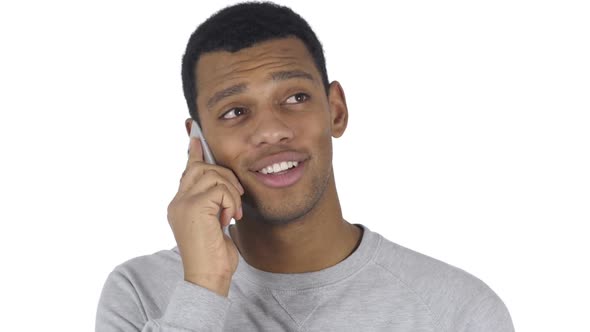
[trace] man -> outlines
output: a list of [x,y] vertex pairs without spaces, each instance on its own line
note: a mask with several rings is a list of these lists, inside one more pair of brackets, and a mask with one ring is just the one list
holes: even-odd
[[[203,161],[203,148],[198,140],[191,138],[188,162],[177,193],[168,207],[168,218],[177,243],[175,248],[131,260],[117,267],[108,277],[99,303],[96,326],[97,331],[485,331],[514,331],[508,311],[496,294],[481,281],[463,271],[390,242],[363,226],[350,224],[342,217],[332,169],[332,138],[341,136],[346,129],[348,114],[343,88],[335,81],[329,83],[321,44],[305,21],[289,9],[268,3],[245,3],[226,8],[209,18],[191,35],[183,61],[183,84],[191,118],[186,120],[186,129],[190,134],[193,119],[200,124],[218,164],[208,164]],[[228,226],[233,217],[235,225]]]

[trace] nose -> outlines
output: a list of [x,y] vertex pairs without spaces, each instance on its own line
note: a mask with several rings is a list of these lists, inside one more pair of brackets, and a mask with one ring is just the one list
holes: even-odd
[[294,137],[294,133],[292,129],[280,116],[280,110],[269,110],[260,112],[259,111],[257,124],[251,136],[251,143],[257,146],[265,144],[277,144],[289,142]]

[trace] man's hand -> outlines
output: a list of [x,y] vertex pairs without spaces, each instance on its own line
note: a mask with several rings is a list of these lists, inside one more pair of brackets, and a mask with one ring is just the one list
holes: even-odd
[[232,171],[221,166],[206,164],[203,160],[203,154],[200,140],[191,137],[188,162],[181,179],[178,191],[168,207],[168,220],[174,234],[180,253],[184,269],[184,280],[205,287],[223,296],[227,296],[232,277],[237,268],[238,260],[238,251],[231,239],[223,233],[222,227],[229,224],[232,217],[237,220],[242,218],[241,196],[245,191]]

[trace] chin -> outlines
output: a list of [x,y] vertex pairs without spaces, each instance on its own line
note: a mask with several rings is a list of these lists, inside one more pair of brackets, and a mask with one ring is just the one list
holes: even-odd
[[294,205],[280,207],[278,206],[271,206],[263,204],[264,205],[258,205],[256,209],[257,215],[258,216],[257,220],[266,224],[277,225],[284,225],[293,223],[303,219],[314,207],[315,205],[308,204],[304,206],[292,206]]
[[329,176],[315,178],[308,187],[308,190],[301,190],[296,194],[287,195],[286,197],[280,197],[269,195],[258,195],[254,193],[246,193],[243,197],[244,212],[248,214],[252,219],[262,223],[273,225],[283,225],[293,223],[301,220],[316,208],[321,199],[325,193],[329,181]]

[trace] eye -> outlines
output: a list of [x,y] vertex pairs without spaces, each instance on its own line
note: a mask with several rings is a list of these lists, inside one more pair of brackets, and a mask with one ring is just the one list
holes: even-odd
[[220,117],[223,119],[231,119],[236,118],[246,113],[246,109],[245,108],[237,107],[235,108],[233,108],[226,112]]
[[294,104],[301,103],[306,101],[310,98],[309,95],[308,95],[304,93],[298,93],[296,94],[291,96],[284,102],[287,104]]

